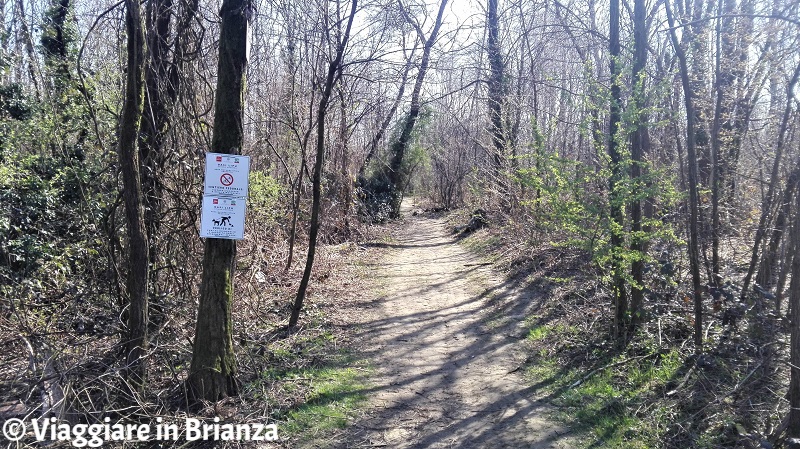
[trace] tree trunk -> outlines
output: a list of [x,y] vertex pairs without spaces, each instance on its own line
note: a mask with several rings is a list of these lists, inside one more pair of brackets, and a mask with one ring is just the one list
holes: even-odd
[[17,15],[16,19],[21,34],[20,38],[24,42],[28,57],[28,72],[34,87],[34,94],[37,101],[41,100],[40,84],[39,79],[39,71],[37,70],[38,58],[36,54],[31,34],[27,24],[27,19],[24,7],[25,3],[24,0],[17,0],[16,5]]
[[403,194],[403,190],[408,180],[408,175],[403,164],[406,152],[410,144],[415,124],[421,110],[421,104],[420,100],[422,85],[429,66],[431,50],[438,37],[438,33],[442,23],[443,14],[448,0],[442,0],[433,29],[429,37],[425,40],[423,30],[410,18],[402,5],[399,6],[407,21],[415,27],[420,38],[424,40],[423,53],[422,58],[412,94],[409,112],[404,122],[400,136],[392,146],[392,156],[386,176],[392,196],[391,213],[393,218],[398,217]]
[[609,195],[610,217],[612,221],[611,238],[613,257],[612,264],[615,314],[613,331],[615,339],[624,341],[629,321],[628,297],[623,272],[625,268],[624,262],[618,252],[622,249],[624,242],[624,204],[620,194],[620,187],[624,175],[622,171],[622,156],[619,150],[618,135],[621,116],[621,95],[619,62],[620,52],[620,40],[619,36],[620,22],[620,0],[611,0],[610,7],[610,40],[609,44],[610,56],[611,91],[608,149],[611,168],[611,175],[609,181]]
[[350,130],[347,121],[347,110],[348,102],[343,90],[339,89],[340,99],[340,121],[339,140],[341,153],[340,168],[340,183],[342,191],[340,197],[342,205],[342,215],[343,237],[349,239],[350,237],[350,226],[349,219],[351,211],[353,185],[349,170],[350,162],[348,143]]
[[776,148],[775,158],[773,164],[768,190],[763,200],[760,218],[753,245],[749,267],[743,282],[741,296],[741,300],[745,301],[748,295],[751,281],[759,261],[759,257],[761,244],[767,232],[773,205],[773,198],[778,187],[781,162],[787,137],[789,126],[789,122],[792,114],[794,95],[794,90],[800,78],[800,65],[798,65],[786,89],[787,101],[780,127]]
[[[732,74],[722,69],[722,36],[723,18],[717,18],[716,35],[716,41],[717,49],[715,57],[715,94],[714,115],[712,124],[710,162],[711,212],[711,224],[712,256],[711,269],[712,275],[708,282],[715,286],[720,286],[720,257],[719,253],[720,237],[720,226],[719,207],[721,190],[720,149],[722,144],[721,125],[723,110],[723,96],[725,89],[730,87],[732,80]],[[718,13],[722,15],[723,7],[723,0],[718,0]],[[730,27],[731,18],[727,18],[724,25]],[[728,0],[726,7],[731,4]]]
[[506,100],[505,71],[502,53],[499,43],[499,23],[498,6],[499,0],[488,0],[487,29],[487,56],[490,68],[490,73],[487,81],[488,89],[489,121],[489,132],[492,144],[492,155],[497,185],[503,209],[508,210],[510,206],[508,187],[505,181],[506,157],[506,131],[504,127],[503,108]]
[[756,279],[757,283],[766,289],[773,285],[774,269],[778,254],[778,250],[791,214],[791,204],[793,197],[796,193],[798,185],[800,181],[800,162],[798,162],[787,180],[779,207],[778,214],[772,229],[770,240],[767,246],[765,255],[762,259]]
[[128,232],[129,253],[128,258],[129,269],[127,283],[127,288],[129,297],[128,326],[126,341],[126,374],[132,385],[142,388],[145,380],[146,365],[144,356],[147,349],[148,301],[147,292],[149,265],[141,185],[140,163],[137,151],[137,138],[141,123],[144,93],[145,39],[139,2],[134,0],[126,0],[127,62],[127,72],[123,108],[120,117],[119,140],[119,160],[122,173],[123,194]]
[[790,355],[791,370],[789,391],[790,407],[788,433],[789,438],[800,438],[800,259],[797,255],[800,250],[800,195],[796,195],[795,206],[795,218],[792,233],[792,244],[794,253],[790,286],[790,314],[791,332]]
[[367,146],[368,150],[367,154],[360,168],[356,179],[359,187],[363,188],[366,185],[365,174],[370,162],[376,153],[378,146],[390,124],[402,100],[404,94],[413,60],[413,56],[418,47],[416,43],[407,59],[402,78],[399,83],[399,87],[397,95],[394,102],[378,129],[375,135]]
[[[691,67],[688,73],[691,85],[691,91],[694,98],[693,105],[694,115],[693,119],[695,132],[695,150],[698,156],[698,181],[707,186],[709,182],[710,173],[709,134],[708,126],[710,111],[710,104],[704,100],[711,97],[707,87],[709,83],[706,78],[710,71],[707,64],[709,48],[708,42],[709,22],[708,18],[712,13],[716,2],[707,0],[692,0],[691,13],[691,23],[686,26],[686,37],[682,37],[691,51],[687,56],[687,69]],[[702,213],[698,208],[698,214]]]
[[675,21],[670,4],[672,0],[666,0],[665,4],[670,30],[671,40],[679,62],[681,83],[683,87],[687,126],[686,130],[687,134],[686,138],[688,175],[687,183],[689,190],[689,240],[688,247],[694,306],[694,340],[696,353],[700,354],[703,350],[703,338],[702,323],[703,311],[700,269],[698,211],[698,162],[695,144],[696,131],[695,126],[695,115],[692,86],[690,79],[686,55],[678,40],[675,28]]
[[[631,143],[631,156],[632,160],[631,173],[633,185],[644,187],[643,179],[646,169],[645,153],[649,152],[650,142],[648,127],[648,115],[646,111],[645,70],[647,58],[647,49],[648,29],[646,21],[646,6],[644,0],[634,0],[634,20],[633,89],[634,126]],[[632,236],[631,249],[638,253],[631,267],[634,284],[631,290],[631,302],[630,306],[631,324],[635,326],[639,322],[644,296],[644,256],[647,249],[646,240],[642,233],[649,230],[643,228],[642,211],[642,200],[635,198],[631,203],[631,218]]]
[[296,185],[292,185],[292,215],[290,223],[288,256],[284,271],[286,274],[290,270],[293,262],[297,231],[297,224],[301,198],[302,182],[303,169],[305,165],[305,150],[301,154],[301,165],[296,178]]
[[337,46],[335,57],[329,65],[323,92],[319,105],[317,115],[317,135],[315,165],[313,173],[312,198],[312,211],[309,235],[309,245],[306,264],[303,275],[298,289],[288,327],[291,328],[295,327],[299,319],[299,315],[302,309],[314,262],[319,226],[319,218],[321,202],[321,187],[325,148],[325,121],[327,109],[334,85],[341,75],[341,66],[344,53],[349,37],[357,6],[357,0],[352,0],[351,10],[344,34]]
[[[192,362],[188,382],[192,397],[199,400],[216,401],[224,397],[239,394],[235,375],[237,371],[232,338],[232,307],[234,292],[233,282],[235,268],[236,240],[208,238],[205,242],[202,280]],[[227,154],[240,154],[243,142],[243,117],[247,59],[246,46],[248,22],[253,12],[253,4],[248,0],[224,0],[220,12],[222,21],[219,48],[218,71],[212,151]]]
[[[164,86],[167,84],[168,68],[167,56],[169,48],[168,43],[170,31],[172,0],[155,0],[148,3],[146,21],[149,34],[147,43],[148,51],[142,128],[138,137],[139,152],[142,169],[142,181],[145,225],[149,251],[149,262],[152,267],[157,266],[158,254],[157,237],[160,227],[162,196],[163,186],[160,181],[164,157],[162,147],[169,126],[171,102],[167,97]],[[158,270],[152,270],[150,282],[150,291],[153,298],[158,298]],[[162,315],[158,301],[153,301],[153,320],[157,322]]]

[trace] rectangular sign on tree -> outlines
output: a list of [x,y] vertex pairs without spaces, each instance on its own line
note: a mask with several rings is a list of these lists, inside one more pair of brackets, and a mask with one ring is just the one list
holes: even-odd
[[200,236],[204,238],[242,239],[244,234],[245,213],[249,184],[249,176],[250,156],[214,153],[206,153],[205,177],[203,201],[201,215]]
[[215,153],[206,153],[205,177],[204,194],[229,197],[246,198],[248,191],[250,156],[235,155]]
[[202,208],[200,236],[206,238],[243,239],[244,229],[246,202],[246,198],[231,198],[208,195],[204,195]]

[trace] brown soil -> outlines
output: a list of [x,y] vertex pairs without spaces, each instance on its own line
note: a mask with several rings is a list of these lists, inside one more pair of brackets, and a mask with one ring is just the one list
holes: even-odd
[[393,243],[382,245],[370,269],[378,299],[370,298],[368,294],[349,311],[360,332],[365,355],[376,367],[368,411],[342,436],[340,448],[569,448],[575,446],[564,428],[548,419],[550,405],[538,399],[518,370],[521,365],[520,340],[525,338],[524,315],[502,316],[492,304],[499,294],[507,297],[502,277],[460,246],[448,231],[443,219],[410,215],[411,203],[404,202],[405,223],[395,233]]

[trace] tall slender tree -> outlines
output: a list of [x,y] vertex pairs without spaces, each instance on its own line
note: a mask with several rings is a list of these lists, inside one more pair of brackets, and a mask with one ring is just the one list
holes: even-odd
[[487,17],[487,55],[490,71],[488,79],[489,130],[496,181],[503,206],[507,210],[510,206],[508,195],[508,188],[504,179],[506,162],[506,134],[503,111],[506,98],[505,66],[499,40],[499,19],[498,6],[499,0],[488,0]]
[[792,231],[791,246],[793,247],[794,255],[791,267],[790,296],[791,337],[790,344],[790,364],[791,368],[789,392],[790,410],[789,415],[788,436],[792,438],[800,438],[800,256],[796,255],[800,252],[800,195],[796,195],[795,206],[795,218]]
[[[650,143],[648,128],[648,116],[646,108],[646,74],[648,27],[646,16],[646,6],[644,0],[634,0],[634,12],[633,25],[634,41],[633,68],[633,129],[631,139],[631,175],[634,185],[644,187],[643,178],[646,174],[646,165],[645,154],[649,151]],[[644,296],[644,253],[646,249],[645,237],[641,234],[646,230],[643,224],[643,201],[634,195],[634,199],[631,203],[631,224],[632,236],[631,249],[637,253],[631,267],[634,284],[631,289],[631,299],[630,310],[632,323],[636,324],[639,320]]]
[[127,71],[124,100],[119,126],[119,160],[122,173],[123,189],[129,247],[128,260],[129,268],[127,286],[129,299],[126,350],[127,373],[130,381],[135,385],[143,385],[145,372],[145,354],[148,344],[147,335],[148,309],[147,285],[149,272],[148,247],[146,235],[140,173],[140,162],[137,150],[137,138],[140,128],[144,96],[145,37],[139,1],[126,0],[127,62]]
[[349,39],[353,21],[357,8],[357,0],[352,0],[350,13],[347,19],[346,27],[337,44],[334,57],[329,64],[322,95],[317,111],[317,137],[315,162],[312,185],[312,211],[309,234],[309,245],[306,264],[293,307],[289,323],[289,328],[296,326],[302,308],[314,263],[320,218],[322,172],[324,163],[325,147],[325,123],[328,106],[331,98],[333,87],[340,78],[343,57]]
[[611,0],[610,9],[610,35],[609,40],[611,87],[611,99],[610,104],[608,150],[611,168],[611,175],[609,181],[609,195],[611,226],[612,261],[615,317],[613,331],[616,339],[624,339],[629,319],[629,307],[624,272],[627,268],[623,262],[621,254],[624,242],[623,232],[624,228],[625,205],[622,199],[621,190],[624,175],[622,155],[619,146],[619,134],[621,117],[620,42],[620,0]]
[[400,135],[391,147],[391,161],[385,173],[392,196],[391,212],[393,217],[398,217],[404,189],[408,180],[408,174],[404,165],[405,155],[411,143],[414,128],[421,111],[421,93],[423,85],[430,63],[430,56],[433,46],[438,38],[439,31],[441,27],[444,11],[448,0],[441,0],[433,28],[427,38],[421,27],[414,19],[410,17],[404,5],[398,0],[399,7],[407,22],[414,26],[420,40],[424,41],[423,52],[412,93],[409,111],[403,122]]
[[[678,59],[680,76],[686,113],[686,147],[688,171],[687,183],[689,191],[689,218],[688,229],[689,237],[688,248],[694,309],[694,338],[695,350],[698,354],[703,352],[703,330],[702,326],[703,310],[703,295],[701,287],[700,268],[699,231],[698,161],[695,142],[696,134],[694,100],[686,54],[684,49],[678,41],[674,16],[671,5],[671,0],[666,0],[665,5],[670,31],[672,45]],[[686,30],[684,35],[690,31]]]

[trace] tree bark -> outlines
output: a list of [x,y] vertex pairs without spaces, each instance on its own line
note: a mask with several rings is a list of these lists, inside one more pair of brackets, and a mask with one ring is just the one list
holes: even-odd
[[140,388],[144,385],[146,366],[144,357],[147,349],[148,302],[147,291],[149,269],[147,240],[145,227],[140,170],[140,162],[137,151],[137,138],[140,128],[144,95],[145,39],[139,2],[134,0],[126,0],[127,62],[127,72],[123,108],[120,116],[119,139],[119,160],[122,173],[123,189],[123,199],[125,206],[129,250],[128,259],[129,269],[127,283],[129,299],[127,336],[125,341],[126,353],[126,372],[129,382],[133,385]]
[[665,3],[671,38],[673,46],[679,61],[680,75],[684,93],[684,101],[686,112],[686,140],[688,175],[687,183],[689,190],[689,241],[688,245],[694,307],[694,337],[695,351],[699,354],[703,352],[703,334],[702,325],[703,311],[700,269],[698,211],[698,184],[699,180],[698,171],[698,162],[695,144],[696,131],[695,126],[696,117],[694,107],[692,84],[690,79],[686,55],[678,40],[675,28],[675,21],[670,4],[672,0],[666,0]]
[[420,38],[424,40],[423,53],[412,94],[409,112],[405,119],[400,136],[392,146],[392,156],[386,176],[393,198],[391,206],[392,210],[392,217],[398,217],[403,194],[403,190],[408,180],[408,175],[405,171],[403,165],[405,154],[410,144],[415,124],[421,110],[421,104],[420,100],[422,85],[429,66],[431,49],[436,41],[441,27],[443,14],[448,0],[441,0],[435,23],[430,35],[425,39],[422,29],[408,17],[404,7],[400,4],[401,10],[407,21],[415,27]]
[[620,187],[624,175],[622,169],[622,156],[619,150],[618,135],[621,118],[621,94],[619,60],[621,47],[619,34],[620,24],[620,0],[610,0],[610,37],[609,41],[611,86],[610,116],[608,145],[611,173],[609,180],[609,195],[610,217],[612,222],[611,229],[612,263],[615,314],[613,331],[615,339],[624,341],[629,321],[629,306],[625,280],[623,276],[624,262],[619,254],[624,244],[624,204],[620,194]]
[[741,296],[741,300],[745,301],[749,292],[751,280],[758,265],[761,246],[764,237],[768,231],[768,227],[773,206],[773,199],[778,186],[779,180],[780,168],[793,107],[794,91],[800,77],[800,65],[798,65],[793,75],[786,88],[787,101],[783,115],[776,145],[776,152],[767,193],[763,200],[760,218],[753,245],[749,267],[743,282]]
[[324,88],[317,112],[317,131],[316,154],[312,185],[312,211],[309,234],[309,245],[306,264],[293,307],[288,327],[291,328],[295,327],[299,319],[299,315],[302,309],[314,262],[319,228],[319,220],[321,201],[321,187],[325,148],[325,122],[327,109],[331,96],[333,87],[340,77],[343,56],[348,42],[353,21],[356,12],[358,0],[352,0],[351,10],[344,34],[337,46],[335,57],[329,65]]
[[800,259],[797,255],[800,250],[800,195],[796,195],[795,206],[795,216],[792,234],[792,245],[794,249],[790,287],[790,316],[791,330],[790,357],[791,367],[789,393],[790,406],[788,432],[790,438],[800,438]]
[[508,210],[510,206],[508,187],[505,181],[506,155],[506,131],[504,125],[503,109],[506,101],[505,71],[502,52],[499,43],[499,23],[498,6],[499,0],[488,0],[487,29],[487,58],[489,62],[490,72],[488,80],[489,132],[492,144],[492,155],[497,185],[503,208]]
[[[634,0],[634,20],[633,89],[634,126],[631,143],[631,156],[632,160],[631,173],[633,185],[645,187],[642,180],[646,173],[645,153],[649,152],[650,141],[648,129],[648,115],[646,111],[645,70],[647,58],[647,51],[648,29],[646,21],[646,6],[644,0]],[[644,256],[647,249],[646,238],[642,233],[648,231],[643,225],[643,213],[642,200],[635,197],[631,203],[631,218],[632,236],[631,249],[639,254],[631,267],[634,284],[631,289],[631,302],[630,306],[631,324],[635,326],[639,322],[644,298]]]
[[[192,361],[188,382],[193,399],[213,401],[238,394],[238,385],[236,379],[237,368],[232,339],[232,308],[234,293],[233,281],[235,268],[236,240],[207,238],[204,247],[203,271]],[[218,71],[212,151],[227,154],[240,154],[243,142],[243,119],[247,58],[246,50],[247,30],[253,7],[251,0],[224,0],[220,12],[222,21],[219,49]]]

